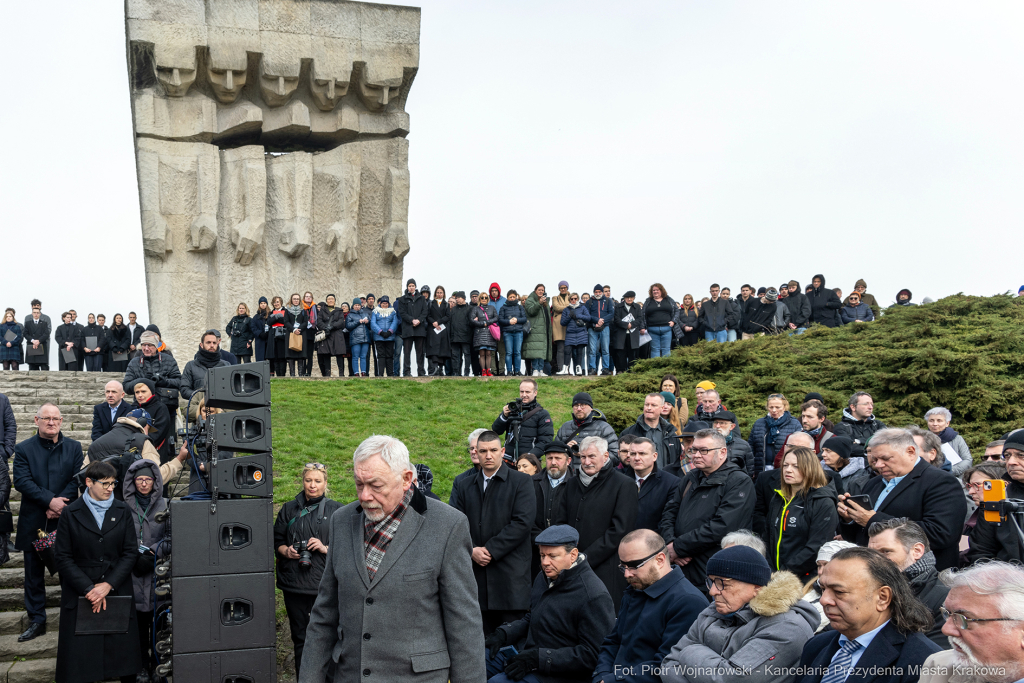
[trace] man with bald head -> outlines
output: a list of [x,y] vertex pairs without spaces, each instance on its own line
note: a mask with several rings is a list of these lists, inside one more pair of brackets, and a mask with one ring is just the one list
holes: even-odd
[[629,585],[624,593],[614,630],[604,639],[592,680],[608,683],[619,680],[654,683],[659,680],[655,670],[674,645],[686,634],[697,617],[710,603],[684,576],[681,569],[669,561],[666,541],[656,532],[648,529],[637,529],[624,536],[618,547],[619,568]]
[[91,437],[92,442],[111,431],[118,418],[125,416],[133,407],[124,400],[125,392],[120,381],[112,380],[105,385],[105,401],[94,406]]

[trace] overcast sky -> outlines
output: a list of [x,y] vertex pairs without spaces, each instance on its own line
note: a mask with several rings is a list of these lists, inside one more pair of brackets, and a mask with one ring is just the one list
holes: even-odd
[[[405,276],[449,290],[481,288],[493,280],[522,289],[566,279],[577,292],[610,283],[616,295],[661,280],[672,296],[705,294],[709,283],[769,285],[824,272],[829,285],[848,291],[860,276],[884,305],[904,286],[913,289],[915,301],[955,293],[994,294],[1024,285],[1019,259],[1024,208],[1024,7],[1021,3],[863,2],[569,2],[423,1],[420,69],[410,96],[410,253],[405,262]],[[148,319],[120,2],[3,2],[0,16],[10,29],[0,44],[2,62],[8,64],[0,122],[6,138],[0,174],[5,252],[0,305],[16,307],[20,320],[36,296],[55,320],[61,310],[137,312]]]

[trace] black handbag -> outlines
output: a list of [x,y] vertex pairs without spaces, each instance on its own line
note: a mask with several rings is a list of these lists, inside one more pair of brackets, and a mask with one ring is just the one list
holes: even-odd
[[166,401],[176,401],[179,396],[178,390],[173,388],[157,387],[156,390],[156,395],[160,398]]

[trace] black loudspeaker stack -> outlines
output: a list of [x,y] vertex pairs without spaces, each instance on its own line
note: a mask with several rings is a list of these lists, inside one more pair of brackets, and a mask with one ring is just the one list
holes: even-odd
[[157,672],[183,683],[274,683],[276,679],[272,448],[269,362],[218,367],[207,372],[205,406],[226,411],[212,415],[194,434],[195,461],[203,464],[205,472],[193,469],[200,486],[183,499],[170,501],[168,525],[171,547],[170,560],[157,566],[157,593],[167,598],[169,617],[157,635],[157,651],[162,657]]

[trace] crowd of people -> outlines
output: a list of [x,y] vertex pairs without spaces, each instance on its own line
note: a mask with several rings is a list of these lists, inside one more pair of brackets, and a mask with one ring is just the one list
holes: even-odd
[[[1024,429],[1000,435],[973,455],[945,407],[932,408],[914,425],[892,427],[875,417],[871,395],[855,391],[836,416],[818,393],[804,396],[797,412],[782,393],[767,396],[764,415],[743,431],[712,380],[700,381],[689,397],[676,377],[668,375],[645,397],[636,422],[616,432],[585,391],[572,397],[572,418],[557,427],[541,403],[535,379],[521,380],[519,401],[504,405],[491,424],[468,433],[466,469],[454,478],[447,505],[432,492],[433,474],[426,464],[412,465],[405,445],[391,437],[371,436],[356,451],[353,464],[358,500],[346,505],[329,499],[326,463],[306,464],[300,492],[280,510],[274,531],[278,579],[289,617],[298,681],[347,680],[358,675],[402,682],[433,671],[438,681],[728,681],[830,683],[849,678],[909,683],[931,671],[929,681],[1012,683],[1024,676],[1024,547],[1014,512],[985,510],[983,491],[1004,486],[1010,499],[1024,499]],[[68,606],[83,596],[98,610],[107,596],[133,595],[132,637],[76,635],[71,611],[61,618],[57,679],[87,681],[138,675],[140,681],[153,680],[151,583],[167,483],[181,474],[188,452],[167,453],[161,426],[163,407],[144,377],[134,384],[135,405],[127,404],[121,382],[111,382],[94,412],[94,441],[85,460],[79,443],[62,435],[59,407],[45,403],[36,414],[37,433],[19,442],[9,406],[0,396],[5,456],[14,455],[14,487],[22,493],[16,548],[25,554],[25,592],[30,624],[19,640],[30,640],[46,632],[44,558],[32,543],[37,530],[57,530],[55,556]],[[86,651],[103,652],[116,645],[123,658],[92,658],[84,673],[68,669]],[[127,468],[118,457],[128,442],[140,454]],[[0,502],[8,499],[11,484],[0,477]],[[202,341],[220,364],[213,334]]]
[[[818,273],[804,289],[796,279],[771,288],[744,284],[734,299],[729,288],[712,283],[705,298],[686,294],[677,302],[660,282],[651,285],[643,302],[631,289],[615,299],[609,285],[596,284],[591,292],[572,292],[567,281],[558,282],[558,293],[549,297],[543,283],[529,291],[503,290],[496,281],[483,291],[455,291],[449,296],[443,286],[432,289],[409,278],[405,292],[393,299],[371,293],[345,301],[329,293],[318,304],[312,292],[259,298],[254,309],[242,301],[224,328],[228,349],[240,362],[270,360],[275,376],[311,376],[315,354],[321,375],[362,376],[417,376],[566,375],[614,374],[627,371],[637,359],[668,355],[672,347],[693,345],[701,340],[724,342],[766,334],[803,333],[810,325],[836,326],[873,321],[883,313],[864,280],[858,280],[845,300],[840,289],[826,289],[824,276]],[[137,352],[142,332],[161,334],[158,327],[139,325],[135,312],[114,315],[108,328],[106,315],[89,313],[83,327],[75,310],[65,311],[55,330],[38,299],[31,301],[31,313],[19,324],[14,308],[8,308],[0,325],[0,359],[7,370],[27,363],[29,370],[49,370],[50,341],[57,346],[58,370],[123,371]],[[893,306],[913,306],[910,290],[900,290]]]

